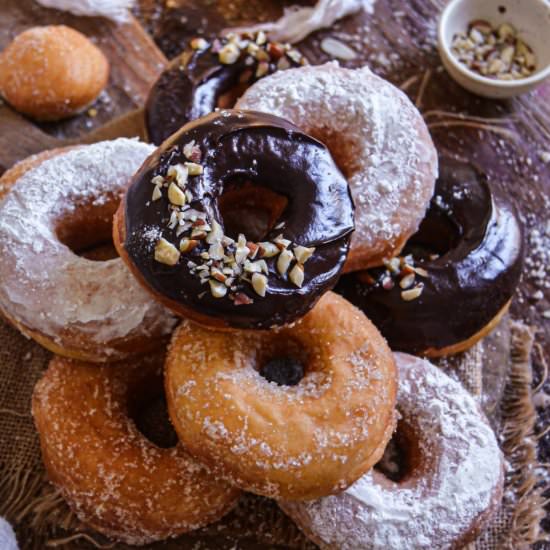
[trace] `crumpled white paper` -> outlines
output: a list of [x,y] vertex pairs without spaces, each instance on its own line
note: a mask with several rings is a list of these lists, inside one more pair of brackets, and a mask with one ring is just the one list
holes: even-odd
[[134,4],[136,0],[35,0],[42,6],[70,12],[76,15],[89,16],[101,16],[112,20],[118,23],[122,23],[128,20],[129,10]]
[[4,518],[0,517],[0,550],[19,550],[15,534],[11,526]]
[[235,29],[229,29],[225,32],[235,31],[240,32],[246,31],[253,32],[262,30],[267,33],[271,40],[283,42],[295,43],[300,41],[313,32],[320,29],[330,27],[337,20],[363,9],[371,14],[376,0],[319,0],[315,7],[302,7],[294,6],[287,9],[282,17],[276,21]]

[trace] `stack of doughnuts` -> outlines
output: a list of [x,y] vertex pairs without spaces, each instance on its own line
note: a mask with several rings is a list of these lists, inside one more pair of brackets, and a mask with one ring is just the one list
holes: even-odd
[[[269,41],[263,33],[244,33],[209,42],[198,38],[153,88],[145,111],[149,134],[158,147],[124,139],[49,152],[19,164],[0,179],[0,312],[12,325],[56,354],[34,392],[32,408],[48,476],[81,521],[106,536],[138,546],[173,537],[215,521],[230,510],[244,490],[276,500],[308,537],[325,549],[457,548],[473,540],[498,508],[503,488],[503,460],[494,434],[474,398],[427,360],[397,352],[433,357],[463,351],[492,329],[508,306],[521,273],[522,229],[506,200],[494,193],[485,175],[470,162],[438,156],[420,113],[402,92],[367,69],[344,69],[333,63],[310,67],[293,47]],[[153,399],[163,399],[177,438],[165,446],[140,431],[137,419]]]

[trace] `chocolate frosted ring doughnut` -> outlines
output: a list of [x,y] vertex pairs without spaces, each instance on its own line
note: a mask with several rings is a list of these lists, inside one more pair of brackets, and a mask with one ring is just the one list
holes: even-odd
[[106,367],[55,357],[34,390],[32,410],[41,445],[43,459],[50,481],[58,488],[79,519],[105,535],[130,544],[141,545],[179,535],[217,520],[232,508],[239,496],[239,491],[222,482],[218,482],[192,459],[180,444],[166,448],[157,446],[139,431],[132,415],[162,392],[163,354],[141,357],[135,361]]
[[262,78],[277,71],[299,66],[306,62],[301,53],[290,45],[268,41],[265,34],[261,31],[256,33],[232,34],[209,43],[201,38],[192,40],[189,47],[161,75],[152,88],[147,101],[145,111],[146,126],[150,140],[158,145],[188,122],[211,113],[218,107],[232,107],[236,98],[253,83]]
[[471,164],[448,158],[440,161],[440,176],[436,184],[436,192],[430,208],[419,230],[408,242],[402,257],[390,260],[384,269],[375,269],[342,277],[337,290],[366,313],[388,340],[392,349],[434,357],[460,352],[470,347],[494,328],[508,307],[521,275],[523,258],[523,238],[522,229],[510,204],[492,191],[485,176]]
[[360,311],[338,295],[328,291],[312,311],[293,325],[272,331],[212,331],[185,320],[174,333],[166,360],[165,381],[168,409],[173,424],[186,449],[220,476],[238,487],[272,498],[309,499],[340,492],[360,477],[380,459],[395,427],[395,401],[397,381],[393,356],[386,343],[374,326]]
[[301,132],[291,123],[270,115],[237,111],[221,111],[190,123],[166,142],[148,159],[134,178],[115,217],[114,238],[119,253],[146,288],[177,313],[208,326],[263,329],[292,322],[309,311],[320,297],[335,284],[346,258],[353,225],[353,206],[347,183],[324,145]]
[[397,352],[395,357],[399,371],[397,408],[401,417],[394,437],[381,463],[341,494],[307,502],[281,502],[281,507],[322,550],[403,550],[448,550],[462,548],[475,539],[498,509],[502,497],[504,464],[495,435],[475,399],[459,384],[427,361]]

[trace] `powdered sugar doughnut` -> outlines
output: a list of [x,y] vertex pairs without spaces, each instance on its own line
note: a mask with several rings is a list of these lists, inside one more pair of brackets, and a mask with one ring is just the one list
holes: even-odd
[[175,332],[166,361],[166,389],[169,414],[176,430],[186,449],[215,473],[239,487],[264,496],[289,499],[316,498],[341,491],[360,477],[379,460],[394,428],[396,373],[393,357],[385,342],[367,318],[348,302],[334,293],[327,292],[309,313],[295,324],[278,330],[229,332],[211,331],[185,321]]
[[139,432],[131,415],[162,391],[163,355],[156,355],[118,365],[98,366],[59,357],[53,358],[44,376],[35,387],[33,398],[33,413],[40,440],[43,459],[50,480],[60,491],[80,520],[106,535],[130,544],[141,545],[171,537],[203,526],[220,518],[235,504],[240,491],[214,479],[192,460],[180,445],[168,448],[158,447]]
[[0,204],[0,310],[21,331],[56,353],[89,361],[113,361],[158,347],[174,326],[175,319],[143,291],[120,259],[98,262],[79,257],[70,248],[81,250],[110,237],[112,217],[128,180],[152,151],[152,147],[132,140],[121,139],[77,148],[45,161],[19,178]]
[[499,506],[503,488],[503,460],[494,434],[474,398],[458,383],[427,361],[405,354],[395,353],[400,378],[397,407],[402,416],[396,433],[406,440],[401,452],[406,454],[397,481],[393,481],[376,469],[364,476],[342,494],[306,503],[285,502],[280,505],[321,548],[345,550],[372,549],[384,550],[461,548],[474,539]]
[[326,143],[342,171],[347,176],[356,207],[356,226],[345,271],[352,271],[380,265],[384,259],[397,255],[411,235],[416,232],[429,204],[437,174],[437,153],[422,117],[404,93],[366,68],[355,70],[341,68],[336,62],[319,66],[308,66],[276,73],[254,84],[238,102],[236,108],[263,111],[288,119],[307,133]]

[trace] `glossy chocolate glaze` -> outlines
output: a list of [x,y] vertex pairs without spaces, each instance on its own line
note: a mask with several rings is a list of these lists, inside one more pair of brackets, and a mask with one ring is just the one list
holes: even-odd
[[[430,349],[442,349],[467,340],[489,323],[510,300],[519,281],[523,259],[523,238],[522,229],[510,204],[500,196],[492,192],[487,180],[473,165],[450,159],[440,159],[440,175],[429,211],[417,234],[412,237],[406,247],[404,254],[412,253],[416,265],[428,271],[428,278],[418,278],[424,285],[422,294],[416,300],[406,301],[400,296],[402,290],[397,282],[391,290],[385,290],[381,284],[386,272],[382,269],[368,271],[375,283],[366,283],[364,274],[353,274],[343,277],[336,290],[364,311],[380,330],[394,350],[412,353],[421,353]],[[439,254],[439,258],[430,260],[430,254]]]
[[[337,167],[325,146],[282,119],[267,114],[235,111],[219,111],[187,125],[171,138],[148,159],[134,178],[127,192],[123,205],[125,216],[125,252],[147,286],[174,306],[180,305],[230,327],[263,329],[292,322],[305,314],[323,294],[334,286],[347,256],[350,235],[353,230],[353,205],[346,180]],[[229,297],[215,298],[186,265],[188,260],[196,261],[204,246],[183,255],[176,266],[170,267],[154,261],[154,246],[159,237],[155,230],[160,230],[163,237],[177,246],[180,239],[167,227],[169,203],[166,196],[151,202],[152,178],[157,175],[165,175],[169,166],[184,161],[183,146],[194,140],[201,150],[204,174],[189,179],[188,187],[193,196],[191,207],[206,213],[209,224],[214,219],[224,226],[218,203],[225,187],[236,179],[249,181],[287,198],[288,204],[275,224],[261,240],[271,241],[281,233],[294,244],[317,248],[305,265],[305,279],[301,289],[276,272],[276,257],[267,260],[269,270],[267,295],[262,298],[247,284],[241,283],[240,291],[246,294],[254,303],[236,306]]]
[[[277,45],[277,55],[271,55],[265,67],[265,74],[259,77],[258,70],[259,60],[248,54],[246,50],[242,51],[238,59],[233,64],[222,64],[217,53],[221,45],[215,41],[206,49],[198,51],[188,47],[160,76],[152,88],[146,103],[145,112],[146,127],[150,140],[158,145],[188,122],[209,114],[215,110],[221,96],[240,86],[241,92],[258,80],[278,70],[280,48]],[[301,64],[284,53],[284,59],[288,67],[295,67]],[[267,44],[262,47],[262,52],[269,48]]]

